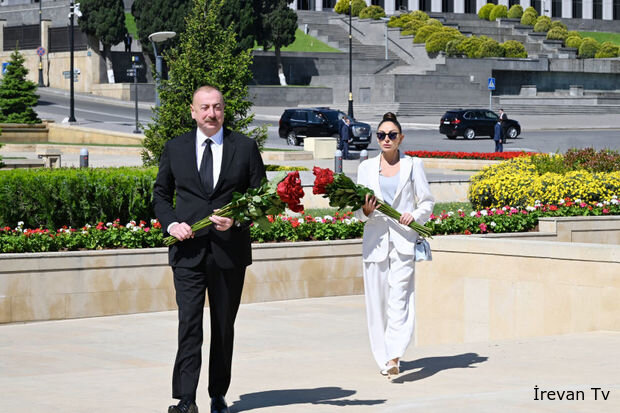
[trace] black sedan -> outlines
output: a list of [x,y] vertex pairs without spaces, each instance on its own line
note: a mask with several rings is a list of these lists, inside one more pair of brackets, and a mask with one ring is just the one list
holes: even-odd
[[[467,139],[473,139],[477,136],[488,136],[493,137],[494,133],[494,127],[499,119],[499,115],[492,111],[487,109],[457,109],[447,111],[440,119],[439,133],[446,135],[450,139],[454,139],[458,136],[462,136]],[[520,135],[521,131],[520,123],[513,119],[506,119],[502,126],[507,137],[513,139]]]

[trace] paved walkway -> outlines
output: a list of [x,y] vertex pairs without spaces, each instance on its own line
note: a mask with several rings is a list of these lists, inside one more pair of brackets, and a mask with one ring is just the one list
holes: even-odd
[[[370,353],[366,329],[363,296],[347,296],[242,305],[238,318],[232,385],[227,396],[232,412],[436,412],[508,413],[513,412],[620,412],[620,360],[617,356],[620,345],[620,332],[604,332],[500,342],[429,346],[420,348],[411,345],[403,359],[403,373],[391,382],[379,375]],[[82,413],[165,412],[170,400],[170,380],[175,350],[176,312],[155,313],[22,324],[0,325],[0,412],[63,412]],[[535,400],[535,386],[544,391],[583,391],[584,400]],[[202,412],[208,411],[207,378],[203,373],[198,399]],[[203,348],[204,360],[208,360],[208,352]]]

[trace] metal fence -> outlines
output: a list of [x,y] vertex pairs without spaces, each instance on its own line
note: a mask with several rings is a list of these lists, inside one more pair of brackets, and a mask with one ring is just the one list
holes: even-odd
[[40,26],[38,25],[27,25],[8,27],[4,27],[3,34],[4,38],[3,43],[3,51],[11,51],[17,49],[22,50],[35,49],[39,47],[41,38],[40,33]]
[[[49,52],[65,52],[70,51],[70,26],[64,27],[51,27],[48,32],[49,36]],[[76,25],[74,28],[74,51],[86,50],[88,45],[88,38]]]

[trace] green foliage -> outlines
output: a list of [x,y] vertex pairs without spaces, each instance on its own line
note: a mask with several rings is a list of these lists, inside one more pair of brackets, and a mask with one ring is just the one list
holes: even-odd
[[564,41],[568,36],[568,32],[567,30],[560,27],[552,27],[547,33],[547,39],[550,40],[560,40]]
[[504,56],[508,58],[527,58],[528,54],[524,46],[521,42],[514,40],[509,40],[502,44],[505,52]]
[[485,36],[472,36],[466,38],[458,45],[458,49],[461,54],[465,55],[470,58],[474,58],[477,57],[480,47],[484,40],[489,38]]
[[460,50],[460,44],[468,37],[462,36],[451,40],[446,43],[445,51],[447,56],[451,57],[455,57],[463,55],[463,54]]
[[436,53],[440,51],[446,51],[446,47],[448,42],[459,39],[464,37],[457,29],[451,28],[443,28],[443,29],[434,33],[430,35],[426,41],[426,51],[429,53]]
[[413,20],[414,19],[425,21],[429,19],[429,17],[427,13],[423,11],[419,10],[417,10],[409,13],[409,14]]
[[479,19],[488,20],[489,16],[492,10],[495,6],[493,3],[487,3],[479,9],[478,14]]
[[492,9],[490,13],[488,18],[490,21],[494,21],[499,18],[504,18],[508,17],[508,10],[506,6],[504,5],[495,5]]
[[129,34],[134,38],[138,38],[138,34],[136,25],[135,20],[133,16],[130,12],[125,12],[125,25]]
[[579,47],[578,56],[580,58],[594,58],[598,50],[600,45],[594,38],[586,37],[582,42]]
[[349,12],[349,0],[338,0],[334,8],[334,12],[338,13],[339,14],[348,14]]
[[[253,47],[256,41],[260,44],[264,44],[270,40],[271,28],[272,22],[265,22],[266,14],[273,13],[273,9],[281,9],[280,1],[273,1],[264,3],[260,0],[227,0],[222,3],[220,17],[223,27],[228,27],[232,25],[233,32],[236,34],[237,44],[234,53],[239,53]],[[289,25],[290,16],[284,15],[282,16],[286,21],[278,26]]]
[[617,46],[610,42],[605,42],[600,46],[599,50],[595,53],[595,58],[614,58],[619,56],[620,51],[620,47]]
[[404,36],[412,35],[415,36],[417,32],[421,27],[425,26],[425,21],[415,19],[409,21],[403,26],[403,30],[401,31],[401,35]]
[[523,12],[523,7],[519,4],[514,4],[516,5],[511,6],[509,10],[508,9],[507,17],[513,19],[519,19],[523,16],[524,10]]
[[535,25],[538,17],[537,12],[532,7],[528,7],[521,17],[521,21],[520,22],[522,25],[533,26]]
[[360,12],[359,17],[360,18],[378,20],[382,17],[386,16],[384,9],[381,7],[376,5],[372,5],[365,8]]
[[540,32],[540,33],[549,31],[551,27],[551,19],[547,16],[542,16],[538,17],[534,26],[534,32]]
[[8,66],[0,84],[0,122],[13,123],[21,123],[32,124],[41,122],[36,113],[32,108],[38,104],[39,95],[34,94],[37,88],[37,84],[27,79],[28,70],[24,67],[24,56],[16,49],[11,55]]
[[123,0],[80,0],[80,10],[83,16],[78,19],[79,27],[87,34],[94,37],[103,44],[105,48],[118,44],[123,40],[127,31],[125,24],[125,17]]
[[608,32],[584,32],[577,32],[582,37],[590,37],[596,40],[600,43],[604,43],[604,42],[608,41],[620,46],[620,33]]
[[276,50],[277,66],[281,65],[280,58],[280,49],[293,43],[295,39],[295,35],[297,27],[297,15],[288,5],[290,0],[278,0],[268,3],[272,5],[265,9],[266,12],[263,17],[262,43],[265,49],[272,47]]
[[558,28],[563,29],[563,30],[568,32],[567,25],[562,22],[558,20],[551,22],[551,29],[556,28]]
[[41,226],[53,229],[66,225],[81,226],[87,223],[97,221],[112,221],[118,217],[125,222],[134,219],[149,219],[154,216],[152,208],[152,190],[157,171],[155,168],[126,168],[44,169],[34,169],[3,171],[0,175],[0,200],[0,226],[15,225],[20,221],[24,221],[28,227],[35,228]]
[[580,36],[570,36],[565,39],[565,46],[568,47],[579,49],[583,40]]
[[566,37],[575,37],[573,36],[581,37],[579,33],[580,32],[574,31],[568,31],[568,36]]
[[503,57],[505,52],[503,46],[493,39],[486,39],[481,43],[476,55],[477,58],[498,57]]
[[427,25],[429,25],[439,27],[443,27],[443,25],[438,19],[432,18],[430,18],[425,21],[426,26]]
[[363,9],[367,7],[366,1],[362,0],[352,0],[351,7],[351,12],[353,17],[358,17],[360,13]]
[[282,165],[266,164],[265,166],[265,170],[268,171],[308,171],[309,169],[305,167],[296,166]]
[[179,42],[179,34],[185,31],[185,18],[189,13],[191,9],[192,0],[135,0],[132,6],[131,12],[134,17],[139,38],[142,48],[154,59],[154,55],[151,43],[148,37],[152,33],[164,31],[173,31],[177,33],[176,37],[157,44],[158,53],[163,55],[168,48],[175,47]]
[[[0,155],[0,167],[1,169],[4,165],[2,161],[2,155]],[[0,149],[3,145],[2,142],[1,144],[0,142]],[[1,129],[0,132],[1,134]]]
[[425,43],[426,41],[433,33],[438,32],[442,30],[442,27],[434,25],[425,25],[423,26],[417,30],[415,37],[413,40],[414,43]]
[[[190,112],[190,107],[194,90],[205,84],[216,86],[222,91],[225,102],[225,127],[232,130],[244,132],[249,126],[253,118],[248,112],[252,104],[248,99],[248,85],[252,77],[250,69],[251,56],[248,50],[235,54],[235,36],[231,28],[223,28],[220,23],[219,11],[222,0],[212,0],[207,8],[204,0],[195,0],[192,12],[188,18],[186,31],[180,35],[180,43],[178,47],[171,49],[165,57],[169,67],[169,80],[162,81],[160,92],[161,106],[154,109],[154,121],[147,126],[145,132],[143,160],[146,165],[157,164],[165,143],[174,137],[194,129],[195,125]],[[250,137],[256,137],[260,130],[255,129],[249,132]]]

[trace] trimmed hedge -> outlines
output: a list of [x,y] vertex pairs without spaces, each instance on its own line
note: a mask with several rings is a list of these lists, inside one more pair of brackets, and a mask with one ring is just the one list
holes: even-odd
[[158,168],[123,168],[93,168],[77,169],[71,168],[18,170],[4,171],[0,175],[0,226],[13,226],[22,221],[30,228],[44,227],[52,229],[65,225],[80,227],[88,222],[112,221],[118,218],[123,222],[142,219],[148,220],[155,216],[152,207],[152,191]]
[[360,11],[359,16],[360,19],[365,19],[367,18],[375,20],[379,20],[381,17],[385,17],[387,15],[382,7],[376,5],[372,5],[367,7]]
[[527,58],[528,54],[523,44],[517,41],[513,40],[509,40],[502,44],[505,52],[503,57],[512,58]]
[[425,24],[424,26],[420,27],[417,31],[414,39],[413,40],[414,43],[425,43],[429,37],[433,34],[442,30],[442,26],[431,25]]
[[524,10],[523,12],[523,7],[519,4],[514,4],[508,11],[507,17],[513,19],[519,19],[523,16]]
[[580,36],[570,36],[565,39],[565,46],[568,47],[579,49],[583,40]]
[[583,58],[594,58],[600,46],[598,42],[594,38],[588,37],[582,40],[580,47],[579,45],[578,57]]
[[440,51],[446,51],[446,47],[449,42],[464,37],[458,30],[451,28],[445,28],[440,31],[438,31],[430,35],[426,42],[426,51],[429,53],[436,53]]
[[[367,7],[367,6],[364,0],[352,0],[351,7],[351,13],[353,17],[358,17],[360,13],[363,9]],[[338,0],[338,1],[334,8],[334,11],[339,14],[349,14],[349,0]]]
[[505,53],[504,48],[496,40],[492,39],[487,39],[482,42],[479,49],[476,54],[476,57],[480,58],[491,57],[503,57]]
[[483,6],[482,6],[478,12],[478,17],[481,19],[488,20],[491,12],[495,6],[493,3],[488,3]]
[[536,21],[538,17],[536,12],[533,8],[534,12],[528,11],[531,8],[527,8],[522,17],[520,22],[522,25],[533,26],[536,24]]
[[620,56],[620,48],[614,44],[610,42],[604,42],[600,47],[596,53],[594,58],[614,58]]
[[547,16],[542,16],[538,17],[534,26],[534,32],[540,32],[540,33],[549,31],[551,27],[551,19]]
[[411,35],[415,36],[417,32],[420,28],[425,26],[425,22],[421,20],[414,19],[407,22],[403,27],[401,33],[402,36],[406,36]]
[[545,37],[549,40],[560,40],[564,41],[568,36],[568,31],[565,29],[561,27],[551,27],[549,31],[547,33],[547,37]]
[[506,6],[501,4],[499,5],[495,5],[492,9],[489,15],[489,19],[490,21],[494,21],[499,18],[504,18],[508,17],[508,10]]

